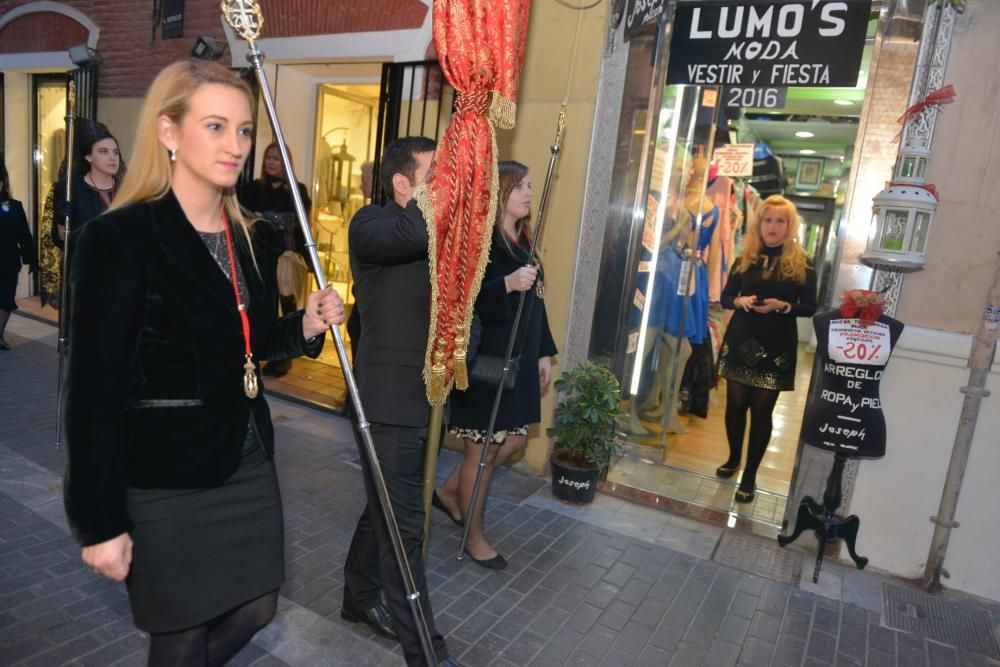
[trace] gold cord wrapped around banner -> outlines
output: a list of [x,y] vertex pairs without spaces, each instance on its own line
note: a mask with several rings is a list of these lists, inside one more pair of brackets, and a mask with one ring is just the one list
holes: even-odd
[[432,406],[442,406],[453,385],[462,390],[468,387],[467,349],[474,305],[485,271],[496,212],[498,190],[496,128],[509,129],[515,125],[516,93],[522,68],[530,0],[434,0],[433,27],[435,49],[445,77],[457,92],[455,111],[438,147],[432,172],[415,195],[428,227],[431,292],[431,315],[424,373],[428,400]]

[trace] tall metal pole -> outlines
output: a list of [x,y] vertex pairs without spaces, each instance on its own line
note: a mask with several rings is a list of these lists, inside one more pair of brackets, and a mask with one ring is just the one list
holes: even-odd
[[68,351],[68,304],[69,258],[71,239],[71,208],[73,192],[73,160],[75,148],[75,133],[76,81],[71,77],[68,84],[67,103],[67,112],[65,118],[67,137],[66,168],[64,177],[66,185],[65,192],[66,213],[64,219],[65,234],[61,270],[57,349],[58,359],[56,409],[56,447],[61,447],[62,427],[62,405],[65,362]]
[[948,470],[937,515],[930,518],[935,526],[923,579],[923,587],[930,592],[941,591],[941,577],[949,575],[943,566],[952,529],[959,527],[959,523],[954,520],[978,418],[982,399],[990,396],[990,391],[985,388],[990,369],[995,355],[998,325],[1000,325],[1000,262],[999,260],[993,282],[988,294],[984,314],[974,339],[969,361],[969,382],[959,390],[965,395]]
[[[331,326],[331,331],[361,434],[364,452],[368,460],[370,472],[403,582],[407,599],[415,620],[425,660],[429,666],[438,664],[431,637],[421,603],[421,594],[416,585],[406,553],[388,492],[357,386],[339,327]],[[263,20],[260,8],[255,0],[222,0],[222,10],[226,21],[249,45],[248,59],[254,68],[289,182],[293,184],[297,181],[281,128],[267,78],[263,68],[264,57],[256,43],[261,31]],[[295,210],[319,289],[326,289],[327,283],[312,234],[299,188],[290,187]]]
[[[463,534],[456,558],[463,559],[472,521],[472,516],[478,497],[492,439],[507,376],[512,370],[512,357],[527,292],[522,290],[519,295],[518,303],[507,346],[502,374],[495,393],[490,419],[486,431],[487,437],[478,466],[469,504],[466,510]],[[551,156],[538,206],[538,221],[529,251],[529,267],[533,264],[539,241],[543,234],[547,206],[565,128],[567,104],[564,100],[558,117],[556,138],[550,148]]]
[[431,406],[425,450],[422,491],[424,515],[422,557],[426,559],[428,553],[432,505],[433,495],[435,491],[437,464],[442,433],[444,404]]

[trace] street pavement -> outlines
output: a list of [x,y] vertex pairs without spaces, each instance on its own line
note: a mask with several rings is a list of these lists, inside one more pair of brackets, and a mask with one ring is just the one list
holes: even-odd
[[[867,665],[1000,667],[1000,605],[956,594],[933,599],[897,580],[828,561],[817,585],[810,581],[812,557],[807,551],[777,550],[772,541],[675,516],[602,495],[588,508],[567,506],[552,498],[547,481],[505,470],[495,477],[487,516],[488,534],[511,566],[499,573],[454,558],[461,532],[438,512],[433,518],[428,577],[435,617],[453,656],[466,667],[583,665],[676,667]],[[6,335],[14,350],[0,353],[0,661],[3,666],[144,665],[148,638],[132,626],[124,586],[95,576],[83,563],[66,527],[61,504],[61,476],[66,451],[55,447],[56,334],[53,327],[14,315]],[[278,443],[277,463],[285,510],[287,579],[281,590],[278,616],[231,664],[241,666],[402,666],[398,646],[340,618],[343,561],[365,496],[349,422],[338,417],[271,397]],[[902,631],[886,594],[901,589],[918,597],[901,611],[916,623],[925,609],[944,609],[943,618],[915,633]],[[459,457],[443,451],[439,477],[451,469]]]

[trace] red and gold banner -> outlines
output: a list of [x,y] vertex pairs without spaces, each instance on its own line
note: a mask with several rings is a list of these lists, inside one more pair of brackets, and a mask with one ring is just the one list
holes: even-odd
[[517,89],[524,56],[530,0],[435,0],[433,7],[433,35],[436,52],[444,74],[457,93],[455,111],[437,149],[434,168],[425,185],[417,190],[416,197],[427,223],[430,239],[431,318],[424,374],[430,405],[442,405],[453,385],[463,390],[468,387],[466,352],[474,302],[487,264],[498,190],[495,128],[508,129],[514,127]]

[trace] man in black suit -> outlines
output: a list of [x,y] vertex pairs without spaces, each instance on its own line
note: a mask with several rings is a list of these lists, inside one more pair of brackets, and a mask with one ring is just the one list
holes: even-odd
[[[360,311],[361,341],[356,350],[354,366],[361,397],[380,464],[434,646],[438,664],[452,666],[443,637],[435,630],[421,554],[424,514],[422,495],[422,475],[429,411],[422,375],[429,324],[430,293],[427,226],[412,194],[426,177],[436,147],[434,141],[423,137],[406,137],[389,144],[381,161],[380,174],[383,190],[392,196],[385,206],[369,205],[358,211],[349,225],[350,262],[355,281],[356,308]],[[345,583],[342,617],[353,622],[364,622],[384,637],[394,628],[409,666],[426,666],[420,638],[368,469],[367,459],[362,455],[368,504],[358,523],[344,567]],[[380,600],[380,581],[384,583],[385,606]]]

